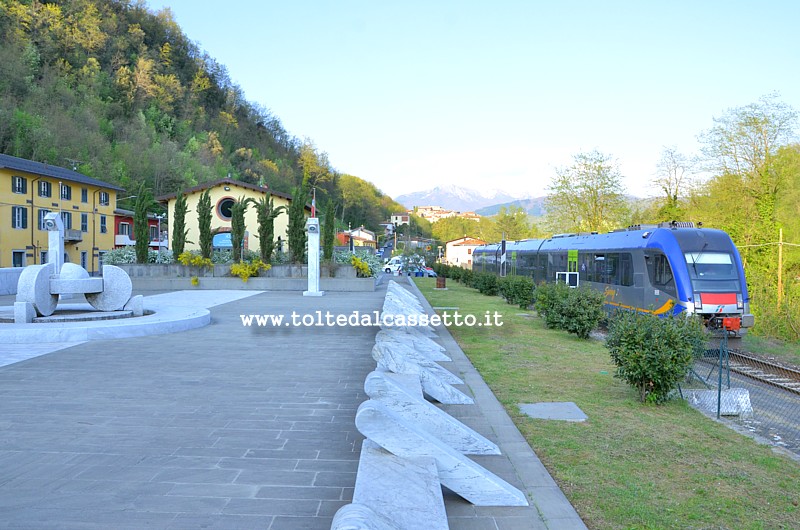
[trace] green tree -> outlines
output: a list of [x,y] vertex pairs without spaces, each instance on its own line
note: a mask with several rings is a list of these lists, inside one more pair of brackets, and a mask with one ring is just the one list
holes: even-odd
[[288,225],[288,245],[291,258],[294,263],[301,263],[305,262],[305,253],[307,236],[305,228],[305,210],[306,200],[308,196],[308,189],[302,185],[296,188],[290,205],[288,211],[289,220]]
[[246,230],[245,219],[245,214],[248,206],[252,200],[241,196],[231,207],[231,238],[234,262],[238,263],[242,261],[242,245]]
[[442,242],[445,242],[467,236],[472,237],[477,237],[480,231],[479,222],[461,217],[447,217],[439,220],[432,224],[431,229],[432,237]]
[[686,195],[687,189],[690,184],[689,179],[694,163],[685,155],[679,152],[675,146],[664,147],[657,165],[656,176],[652,183],[661,190],[664,196],[664,201],[658,209],[658,214],[662,221],[683,220],[687,213],[681,203],[682,199]]
[[495,240],[501,240],[504,234],[506,240],[518,240],[526,238],[531,234],[531,227],[528,221],[528,216],[526,211],[521,207],[510,206],[509,208],[501,207],[495,219]]
[[184,252],[188,230],[186,227],[186,215],[189,211],[186,196],[180,193],[176,197],[174,209],[172,227],[172,249],[174,261],[177,261],[179,255]]
[[151,191],[142,183],[138,189],[134,210],[134,226],[136,261],[140,264],[148,263],[149,243],[150,245],[149,234],[148,213],[153,204],[153,197]]
[[574,164],[566,168],[558,168],[549,188],[549,194],[545,202],[547,226],[554,232],[595,231],[607,231],[619,226],[623,221],[627,213],[627,207],[623,192],[622,177],[617,166],[608,155],[595,151],[574,155]]
[[210,259],[212,254],[213,234],[211,228],[212,210],[210,198],[210,190],[206,189],[201,194],[198,200],[197,208],[197,212],[199,235],[199,244],[202,257]]
[[255,205],[257,213],[259,247],[261,260],[265,263],[269,263],[275,248],[274,233],[274,221],[280,213],[286,209],[282,206],[274,207],[274,202],[272,198],[263,197]]
[[323,259],[327,261],[331,260],[333,256],[333,252],[335,236],[335,217],[336,205],[332,200],[327,202],[324,214],[324,221],[322,231]]

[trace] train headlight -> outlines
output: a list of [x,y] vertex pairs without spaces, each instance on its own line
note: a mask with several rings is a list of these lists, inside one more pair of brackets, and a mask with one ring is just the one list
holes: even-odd
[[694,306],[696,310],[702,310],[702,306],[703,306],[701,297],[700,293],[694,293]]
[[737,301],[737,308],[740,309],[744,309],[743,298],[741,293],[737,293],[736,297]]

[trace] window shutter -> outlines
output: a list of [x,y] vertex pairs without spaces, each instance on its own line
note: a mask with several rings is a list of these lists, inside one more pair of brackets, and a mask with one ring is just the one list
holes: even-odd
[[25,206],[25,208],[22,208],[22,228],[27,228],[28,218],[27,220],[28,214],[28,210]]
[[[27,193],[27,179],[23,178],[21,178],[22,186],[22,193],[25,194]],[[27,209],[24,211],[27,212]]]

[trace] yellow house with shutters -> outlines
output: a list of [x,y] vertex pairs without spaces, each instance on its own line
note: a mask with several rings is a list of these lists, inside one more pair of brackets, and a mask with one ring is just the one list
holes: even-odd
[[55,166],[0,154],[0,267],[20,267],[47,262],[48,242],[48,233],[43,229],[42,220],[47,213],[59,211],[65,227],[64,261],[79,264],[92,274],[100,271],[102,253],[114,247],[114,209],[118,194],[123,188],[89,177],[78,172]]
[[[264,187],[230,179],[216,180],[179,192],[186,196],[188,211],[184,222],[187,231],[185,250],[199,250],[199,223],[197,217],[197,207],[201,194],[208,189],[212,211],[211,229],[216,232],[213,243],[215,249],[231,249],[230,237],[231,227],[231,206],[242,198],[258,201],[264,198],[272,198],[275,209],[283,205],[288,209],[292,199],[291,195],[274,191]],[[245,213],[245,234],[243,247],[257,252],[259,248],[257,212],[254,206],[250,204]],[[288,226],[288,213],[284,211],[274,219],[274,236],[278,251],[288,252],[287,234]],[[156,198],[158,202],[167,205],[168,230],[171,238],[173,227],[175,204],[179,193],[174,193]],[[311,210],[306,204],[306,210]]]

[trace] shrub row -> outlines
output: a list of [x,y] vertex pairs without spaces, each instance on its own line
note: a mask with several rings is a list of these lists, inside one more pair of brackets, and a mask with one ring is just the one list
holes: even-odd
[[[695,355],[701,354],[705,347],[706,338],[704,329],[699,319],[683,316],[664,318],[648,313],[621,311],[611,315],[606,342],[612,361],[617,368],[615,375],[635,388],[642,402],[661,403],[668,399],[673,391],[690,370]],[[532,279],[518,276],[498,277],[492,274],[435,263],[434,269],[438,275],[454,280],[488,295],[498,295],[526,310],[533,302],[537,312],[548,328],[565,330],[585,340],[605,316],[603,294],[588,287],[573,289],[562,283],[534,285]]]
[[603,308],[604,299],[603,294],[588,287],[570,288],[563,283],[554,283],[552,284],[540,284],[536,290],[535,305],[537,313],[544,319],[547,327],[553,329],[560,329],[574,334],[583,339],[588,338],[590,332],[597,327],[604,315]]
[[534,284],[532,278],[517,276],[498,277],[491,273],[470,270],[459,267],[437,263],[432,266],[436,274],[459,282],[466,286],[476,289],[483,294],[491,296],[500,295],[510,304],[517,305],[522,309],[528,309],[533,302],[534,294]]

